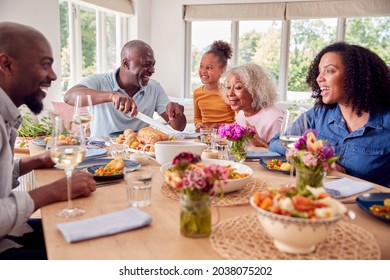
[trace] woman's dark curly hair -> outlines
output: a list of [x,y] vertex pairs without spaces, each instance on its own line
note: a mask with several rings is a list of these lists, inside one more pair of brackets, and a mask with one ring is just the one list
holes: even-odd
[[233,51],[232,46],[228,43],[224,41],[220,40],[216,40],[218,41],[214,41],[210,47],[210,48],[205,54],[211,53],[217,56],[221,65],[222,68],[225,68],[227,65],[227,61],[232,57]]
[[342,58],[345,67],[344,84],[344,91],[346,96],[347,104],[352,106],[352,110],[356,112],[359,116],[364,112],[374,112],[390,110],[390,72],[389,68],[383,60],[378,55],[366,48],[341,42],[338,42],[325,47],[315,58],[310,66],[306,81],[313,91],[312,97],[316,99],[315,106],[324,106],[328,108],[334,107],[338,104],[324,104],[320,94],[320,89],[316,79],[319,74],[319,64],[323,55],[329,52],[333,52],[339,54]]

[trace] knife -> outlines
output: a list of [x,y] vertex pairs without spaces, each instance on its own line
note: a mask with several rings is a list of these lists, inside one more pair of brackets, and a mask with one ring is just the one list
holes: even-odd
[[152,126],[159,129],[164,132],[170,134],[175,133],[175,131],[167,126],[163,124],[162,124],[146,115],[138,111],[135,117],[136,118],[147,123]]

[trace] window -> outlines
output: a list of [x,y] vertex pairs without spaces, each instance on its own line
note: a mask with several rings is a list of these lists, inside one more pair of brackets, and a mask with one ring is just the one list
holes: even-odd
[[390,17],[373,17],[369,18],[350,18],[346,20],[346,24],[345,41],[349,43],[356,44],[369,48],[376,53],[390,65]]
[[88,4],[83,5],[77,4],[71,0],[60,0],[59,4],[60,14],[61,40],[61,59],[62,81],[62,91],[64,93],[71,87],[79,82],[81,78],[90,74],[114,71],[119,65],[120,57],[120,52],[124,42],[128,42],[127,26],[128,22],[126,16],[109,10]]
[[289,51],[288,60],[288,64],[287,101],[299,103],[299,102],[310,103],[311,101],[311,93],[307,87],[305,80],[311,62],[318,52],[327,45],[328,45],[336,41],[336,33],[337,19],[309,19],[305,20],[291,20],[291,26]]
[[239,31],[238,60],[238,65],[246,63],[257,63],[266,69],[274,78],[277,82],[279,78],[281,34],[282,21],[243,21],[239,22]]
[[208,49],[211,44],[216,40],[223,40],[229,42],[231,41],[231,21],[202,21],[200,22],[194,22],[192,25],[192,34],[193,34],[191,51],[192,55],[191,60],[191,74],[190,97],[192,97],[193,91],[198,87],[202,85],[199,78],[198,71],[200,63],[202,56]]
[[[273,19],[255,20],[246,20],[247,13],[256,8],[253,4],[241,14],[239,10],[242,5],[218,5],[218,7],[206,6],[207,10],[200,5],[193,6],[184,16],[187,22],[186,35],[186,42],[192,42],[192,52],[187,54],[191,61],[191,85],[187,85],[187,97],[191,97],[195,80],[199,83],[198,70],[200,57],[205,51],[201,48],[194,48],[195,43],[207,37],[210,45],[214,39],[230,39],[233,46],[233,58],[230,65],[248,63],[256,63],[262,66],[274,77],[278,84],[280,100],[284,101],[305,103],[312,102],[311,95],[305,81],[307,72],[311,62],[315,56],[323,47],[337,41],[343,41],[367,47],[374,51],[390,65],[390,17],[349,17],[345,18],[329,16],[326,2],[319,2],[321,10],[314,13],[307,10],[312,2],[292,3],[290,8],[286,6],[287,12],[280,15],[280,10],[285,8],[275,7]],[[386,5],[383,0],[376,0],[371,4],[358,0],[356,1],[364,4],[352,7],[349,1],[339,1],[332,4],[347,5],[349,14],[354,13],[364,14],[367,10],[371,16]],[[221,21],[222,17],[233,19],[230,21]],[[344,8],[334,10],[341,13],[347,9]],[[317,17],[309,18],[308,15],[315,15],[319,13]],[[295,5],[305,7],[295,10]],[[197,30],[202,23],[202,33]],[[217,16],[212,21],[212,12]],[[267,15],[256,16],[251,17],[266,17]],[[217,26],[224,24],[217,30]],[[226,34],[228,27],[230,32]],[[377,9],[373,13],[372,9]],[[208,21],[203,21],[205,17]]]

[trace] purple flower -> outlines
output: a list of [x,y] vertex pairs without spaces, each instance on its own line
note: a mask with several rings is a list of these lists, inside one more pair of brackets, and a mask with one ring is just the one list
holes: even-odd
[[248,139],[253,137],[255,133],[255,130],[251,127],[243,127],[236,123],[234,124],[225,124],[220,126],[218,130],[218,133],[221,138],[225,138],[229,140],[233,141],[244,138],[248,138]]
[[200,161],[201,159],[199,155],[197,155],[190,153],[186,152],[182,152],[175,157],[172,162],[174,164],[176,164],[184,160],[190,163],[194,164]]
[[295,142],[294,147],[299,150],[303,150],[307,148],[306,145],[306,139],[305,139],[302,137],[300,138]]
[[326,160],[334,156],[335,152],[335,151],[334,147],[330,144],[331,143],[325,142],[322,149],[322,152]]

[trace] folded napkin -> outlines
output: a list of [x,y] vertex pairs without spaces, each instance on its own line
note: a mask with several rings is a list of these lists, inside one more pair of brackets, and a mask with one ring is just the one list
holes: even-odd
[[337,198],[342,198],[354,195],[358,193],[366,191],[372,188],[373,186],[371,183],[367,182],[357,181],[347,178],[343,178],[330,182],[324,182],[324,188],[332,197]]
[[267,151],[247,151],[247,159],[259,159],[263,157],[280,157],[281,155],[275,152]]
[[136,208],[132,207],[133,208],[127,208],[123,210],[108,214],[86,219],[72,222],[57,224],[57,227],[63,235],[66,241],[70,243],[114,234],[146,226],[152,222],[152,217],[148,214]]
[[87,149],[85,157],[85,159],[89,159],[92,158],[105,156],[107,153],[107,151],[106,150],[94,149]]
[[97,137],[93,138],[92,137],[88,139],[86,144],[89,145],[97,146],[98,147],[103,148],[107,145],[106,144],[104,140]]

